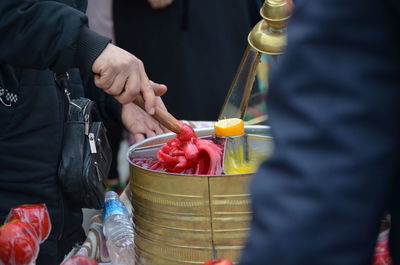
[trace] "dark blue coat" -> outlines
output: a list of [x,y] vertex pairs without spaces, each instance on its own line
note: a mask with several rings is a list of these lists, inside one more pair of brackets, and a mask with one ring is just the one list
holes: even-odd
[[392,213],[391,249],[395,265],[400,264],[400,178],[399,174],[400,120],[400,14],[388,0],[298,0],[289,27],[289,34],[287,51],[280,67],[273,74],[268,102],[272,131],[276,144],[275,151],[270,160],[262,165],[251,185],[253,216],[250,237],[241,260],[241,265],[269,264],[276,265],[370,265],[381,219],[387,211]]

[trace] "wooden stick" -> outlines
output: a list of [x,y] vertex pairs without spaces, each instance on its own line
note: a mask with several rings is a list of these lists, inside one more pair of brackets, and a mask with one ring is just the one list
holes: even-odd
[[[161,106],[156,106],[155,109],[155,113],[153,116],[154,120],[155,119],[166,128],[169,130],[178,134],[179,133],[182,126],[182,123],[181,123],[173,116],[166,110],[160,107]],[[145,110],[145,106],[143,96],[141,95],[135,100],[135,104],[136,104],[144,110]]]

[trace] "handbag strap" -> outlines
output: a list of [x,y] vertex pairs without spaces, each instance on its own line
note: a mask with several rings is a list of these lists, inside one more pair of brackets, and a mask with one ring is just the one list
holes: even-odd
[[71,99],[71,94],[69,90],[69,75],[67,71],[62,73],[54,73],[54,78],[57,85],[63,90],[67,100],[69,104],[68,111],[68,115],[67,120],[72,121],[85,122],[85,134],[88,135],[90,127],[90,124],[94,121],[101,121],[101,117],[100,113],[97,108],[95,103],[89,99],[81,97],[76,99]]
[[71,100],[71,94],[69,90],[69,73],[67,72],[63,72],[61,73],[54,73],[54,79],[59,88],[60,88],[63,90],[69,104],[71,106],[78,108],[80,112],[82,109],[82,107],[75,103]]

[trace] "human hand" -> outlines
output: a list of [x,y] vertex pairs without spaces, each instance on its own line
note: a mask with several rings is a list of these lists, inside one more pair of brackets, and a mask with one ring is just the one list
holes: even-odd
[[[126,129],[133,135],[136,142],[143,140],[146,138],[154,136],[160,134],[170,132],[165,128],[157,121],[155,119],[134,103],[130,103],[122,106],[122,115],[121,113],[122,122]],[[165,106],[160,97],[156,97],[156,104],[162,108],[166,110]]]
[[150,5],[153,9],[161,9],[166,7],[170,5],[171,5],[174,0],[148,0],[148,1]]
[[141,94],[144,98],[146,111],[150,114],[154,114],[154,109],[156,102],[156,96],[160,96],[166,92],[166,86],[151,82],[148,78],[145,72],[143,63],[133,55],[126,51],[112,44],[109,44],[95,61],[92,67],[92,70],[95,75],[95,82],[96,86],[102,89],[107,93],[114,96],[121,104],[126,104],[132,102]]

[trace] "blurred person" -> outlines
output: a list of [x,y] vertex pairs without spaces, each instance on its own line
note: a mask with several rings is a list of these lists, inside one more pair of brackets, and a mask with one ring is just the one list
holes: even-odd
[[[0,136],[0,224],[4,221],[10,208],[22,204],[45,203],[49,211],[52,223],[51,235],[41,246],[37,264],[59,264],[66,253],[77,243],[83,240],[85,236],[82,229],[82,213],[80,209],[68,204],[58,182],[58,167],[62,146],[63,126],[66,115],[67,102],[63,91],[57,87],[53,78],[53,72],[69,72],[72,97],[87,96],[97,102],[104,119],[122,123],[133,134],[137,136],[161,130],[160,125],[148,115],[154,113],[154,106],[161,104],[160,97],[166,90],[165,86],[153,83],[148,79],[142,62],[130,53],[111,44],[110,39],[96,33],[88,28],[85,14],[86,0],[45,1],[16,0],[1,0],[0,8]],[[145,98],[146,112],[139,109],[133,102],[140,93]]]
[[87,9],[86,14],[89,19],[89,27],[96,32],[111,39],[113,43],[115,43],[114,38],[114,27],[112,14],[112,10],[113,0],[88,0]]
[[391,214],[390,247],[394,265],[400,265],[400,192],[399,163],[400,130],[398,118],[400,113],[400,36],[400,5],[398,1],[380,0],[353,1],[341,0],[309,1],[297,0],[295,10],[288,27],[288,46],[282,62],[272,77],[268,101],[269,119],[275,144],[275,150],[271,158],[261,166],[251,184],[253,214],[249,239],[241,259],[240,265],[266,264],[281,265],[371,265],[381,219],[387,211]]
[[261,1],[253,0],[204,0],[200,1],[178,0],[114,0],[113,12],[116,43],[121,47],[137,55],[145,61],[148,68],[148,73],[153,79],[167,84],[171,89],[163,98],[168,110],[179,119],[196,120],[216,120],[247,44],[247,36],[254,24],[260,20],[259,10]]

